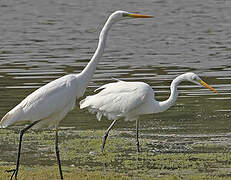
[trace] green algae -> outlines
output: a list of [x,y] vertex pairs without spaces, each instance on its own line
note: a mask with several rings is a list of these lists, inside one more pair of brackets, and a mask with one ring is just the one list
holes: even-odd
[[[64,167],[64,169],[68,169],[69,170],[64,170],[64,176],[65,180],[71,180],[75,179],[82,180],[133,180],[180,180],[184,179],[191,180],[228,180],[231,178],[228,176],[219,176],[210,174],[203,174],[201,173],[188,175],[178,174],[174,172],[173,171],[171,175],[165,175],[163,174],[155,177],[150,175],[143,175],[131,176],[131,174],[127,173],[117,173],[113,171],[101,172],[103,171],[87,171],[78,169],[71,167]],[[45,166],[47,167],[36,166],[30,167],[32,166],[21,166],[19,176],[18,174],[18,179],[23,180],[36,180],[59,179],[58,168],[53,166]],[[0,166],[0,178],[1,180],[5,180],[9,179],[11,174],[7,173],[6,170],[9,169],[14,168],[11,166]]]
[[[79,179],[129,179],[168,179],[172,180],[185,178],[190,180],[199,179],[231,179],[231,173],[230,168],[231,154],[228,147],[223,144],[213,144],[209,142],[202,144],[190,144],[190,151],[177,153],[173,152],[162,152],[151,151],[149,145],[157,140],[155,140],[143,137],[140,141],[142,153],[136,153],[135,139],[133,135],[129,136],[124,136],[124,132],[116,131],[112,131],[107,141],[104,153],[101,152],[102,137],[105,131],[77,131],[73,129],[68,129],[59,131],[60,143],[60,151],[61,159],[66,180],[75,177],[79,177]],[[27,176],[35,179],[38,177],[43,178],[56,179],[59,177],[54,150],[54,131],[50,130],[46,131],[31,131],[25,134],[22,151],[21,167],[19,173],[22,179],[27,179]],[[0,180],[10,176],[2,170],[11,168],[15,163],[19,132],[14,130],[3,130],[0,135],[1,147],[5,146],[8,142],[9,149],[0,150],[2,155],[0,155]],[[200,149],[207,150],[207,152],[202,152]],[[41,177],[37,174],[41,173]]]

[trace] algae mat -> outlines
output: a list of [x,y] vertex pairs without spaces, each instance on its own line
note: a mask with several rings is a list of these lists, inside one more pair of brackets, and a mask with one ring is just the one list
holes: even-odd
[[[211,137],[205,141],[205,137],[194,139],[193,143],[187,139],[187,141],[174,141],[169,137],[157,137],[155,138],[143,135],[140,139],[141,147],[141,153],[137,154],[135,144],[135,134],[131,131],[112,131],[106,145],[104,154],[100,152],[101,145],[104,132],[99,130],[95,131],[79,131],[72,129],[60,130],[60,150],[65,179],[145,179],[208,179],[231,179],[231,169],[230,164],[231,159],[230,146],[225,140],[223,136],[216,137]],[[54,131],[47,130],[39,132],[35,131],[31,131],[25,134],[23,145],[19,175],[19,179],[58,179],[59,177],[54,150]],[[14,167],[17,153],[18,130],[2,130],[0,136],[0,159],[0,179],[9,179],[10,174],[6,174],[5,170]]]

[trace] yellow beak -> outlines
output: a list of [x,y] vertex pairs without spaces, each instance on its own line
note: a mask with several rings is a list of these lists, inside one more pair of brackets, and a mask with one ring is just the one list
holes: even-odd
[[203,81],[201,80],[198,81],[198,82],[205,87],[216,93],[218,93],[216,90]]
[[154,16],[140,14],[128,14],[129,17],[138,18],[152,18]]

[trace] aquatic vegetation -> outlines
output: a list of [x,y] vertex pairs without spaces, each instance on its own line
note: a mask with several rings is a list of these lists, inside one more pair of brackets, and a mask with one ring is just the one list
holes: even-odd
[[[202,179],[229,179],[231,176],[230,170],[231,158],[230,147],[224,144],[208,142],[206,143],[191,143],[186,145],[190,147],[188,151],[182,152],[170,152],[168,146],[172,146],[172,142],[170,143],[153,139],[145,136],[141,139],[141,153],[137,154],[136,151],[134,134],[113,130],[110,135],[110,138],[105,148],[105,152],[101,154],[101,145],[104,132],[99,130],[95,131],[77,131],[73,129],[67,129],[64,131],[60,130],[60,153],[64,166],[64,171],[65,179],[72,179],[77,176],[80,179],[110,179],[114,180],[119,179],[129,179],[133,176],[133,179],[153,179],[176,180],[186,178],[191,180]],[[56,159],[54,149],[53,135],[54,131],[49,130],[40,132],[35,131],[25,134],[25,139],[22,150],[22,171],[20,170],[19,178],[25,180],[29,177],[43,179],[54,179],[59,177],[56,165]],[[0,161],[0,179],[8,179],[8,174],[3,171],[6,169],[12,168],[15,162],[12,156],[16,156],[17,143],[18,135],[16,131],[12,130],[2,130],[0,136]],[[155,145],[159,148],[164,148],[158,151],[152,149]]]

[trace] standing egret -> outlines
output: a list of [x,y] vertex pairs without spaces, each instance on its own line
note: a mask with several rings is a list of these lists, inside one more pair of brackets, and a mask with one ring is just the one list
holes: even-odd
[[152,16],[137,14],[133,14],[123,11],[117,11],[112,13],[106,22],[99,36],[98,46],[93,56],[88,64],[81,73],[77,74],[71,74],[64,76],[49,83],[41,87],[28,96],[19,104],[5,115],[0,122],[0,127],[5,128],[9,126],[24,123],[31,123],[20,131],[20,135],[16,168],[12,170],[8,170],[8,172],[12,172],[11,180],[15,175],[16,180],[19,168],[20,156],[22,139],[25,132],[33,126],[33,128],[40,128],[54,126],[56,130],[56,137],[55,146],[57,159],[59,167],[60,177],[62,180],[63,178],[59,154],[58,141],[58,125],[61,120],[66,116],[68,112],[72,110],[75,106],[76,99],[82,96],[93,75],[99,60],[103,53],[108,33],[109,30],[114,23],[120,20],[130,18],[151,18]]
[[100,120],[104,116],[111,120],[114,120],[105,133],[103,140],[102,149],[101,149],[103,153],[104,148],[109,132],[112,128],[117,120],[121,117],[125,117],[125,120],[136,120],[136,140],[137,150],[139,153],[138,126],[139,122],[138,120],[138,116],[144,114],[149,114],[162,112],[166,110],[172,106],[175,102],[178,96],[178,92],[177,87],[182,81],[188,81],[197,84],[202,85],[217,93],[217,91],[201,80],[199,76],[194,73],[189,72],[181,75],[175,78],[172,82],[170,88],[171,92],[170,96],[167,100],[160,102],[156,101],[154,97],[154,92],[152,88],[147,84],[143,82],[127,82],[118,80],[118,82],[110,83],[102,86],[94,91],[102,90],[100,92],[92,96],[88,96],[80,102],[80,109],[88,108],[89,112],[96,113],[97,119]]

